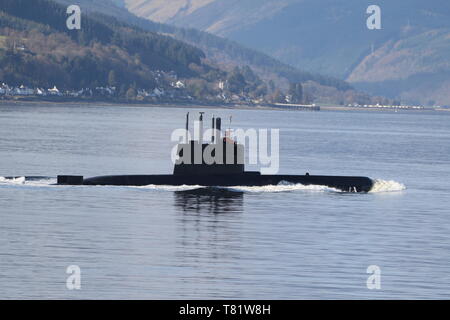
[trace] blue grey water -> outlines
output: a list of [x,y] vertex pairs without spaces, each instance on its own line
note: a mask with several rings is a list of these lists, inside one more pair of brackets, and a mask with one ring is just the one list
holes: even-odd
[[[340,193],[330,189],[297,186],[220,190],[215,194],[194,194],[181,188],[53,186],[54,180],[31,181],[0,179],[0,299],[39,299],[318,299],[450,298],[450,112],[299,112],[258,110],[204,109],[207,113],[226,118],[232,114],[234,128],[280,128],[280,172],[296,174],[366,175],[379,180],[379,191],[365,194]],[[94,106],[51,106],[44,104],[40,106],[0,105],[0,176],[55,176],[60,173],[92,176],[106,174],[171,173],[170,151],[174,144],[170,139],[173,128],[183,128],[186,108]],[[68,290],[66,267],[77,264],[81,270],[81,290]],[[370,264],[381,269],[380,289],[368,290],[366,283]],[[191,115],[200,109],[190,108]]]

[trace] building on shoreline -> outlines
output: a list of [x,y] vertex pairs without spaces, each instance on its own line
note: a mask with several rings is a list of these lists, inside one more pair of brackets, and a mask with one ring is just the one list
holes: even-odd
[[380,105],[382,104],[369,105],[349,104],[348,107],[361,108],[366,108],[371,109],[369,108],[386,109],[411,109],[420,110],[425,109],[425,107],[420,105]]

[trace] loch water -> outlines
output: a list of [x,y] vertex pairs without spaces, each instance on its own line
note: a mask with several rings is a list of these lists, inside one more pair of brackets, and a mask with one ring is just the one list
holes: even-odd
[[[447,298],[450,289],[450,113],[426,111],[324,111],[316,112],[204,108],[79,105],[42,105],[1,104],[0,109],[0,299],[7,299],[325,299]],[[170,138],[174,129],[183,127],[187,110],[194,116],[199,111],[205,111],[208,125],[212,114],[223,117],[225,128],[229,126],[227,119],[232,116],[232,128],[275,128],[280,130],[279,173],[291,174],[362,175],[376,179],[375,190],[364,194],[344,193],[325,187],[282,184],[278,186],[220,188],[147,186],[141,187],[54,186],[58,174],[93,176],[111,174],[155,174],[172,172],[171,151],[175,144]],[[69,276],[67,268],[74,265],[81,269],[81,290],[68,290],[66,283]],[[377,266],[380,271],[380,289],[367,289],[368,266]]]

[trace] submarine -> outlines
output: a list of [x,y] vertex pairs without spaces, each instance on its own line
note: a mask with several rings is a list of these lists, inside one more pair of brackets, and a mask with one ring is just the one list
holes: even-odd
[[[176,153],[177,157],[172,174],[150,175],[113,175],[84,178],[83,176],[61,175],[57,176],[57,185],[116,186],[135,186],[158,185],[178,186],[185,185],[212,187],[253,186],[277,185],[281,183],[286,183],[308,185],[319,185],[337,189],[343,192],[369,192],[374,184],[373,180],[367,177],[359,176],[337,176],[311,175],[307,173],[303,175],[263,174],[258,171],[245,171],[244,158],[244,145],[238,143],[229,137],[226,132],[222,138],[222,120],[213,116],[212,121],[212,134],[210,143],[203,143],[203,116],[204,112],[200,112],[199,123],[199,140],[189,139],[189,112],[186,116],[186,136],[183,142],[177,145]],[[213,160],[204,159],[203,155],[206,150],[210,150]],[[199,160],[198,154],[202,155]]]

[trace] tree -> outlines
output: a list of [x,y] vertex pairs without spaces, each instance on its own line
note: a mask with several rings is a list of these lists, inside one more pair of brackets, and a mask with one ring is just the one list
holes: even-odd
[[208,86],[208,82],[202,79],[193,79],[187,82],[187,89],[189,93],[198,99],[203,99],[208,95],[210,94],[210,90]]
[[233,93],[239,94],[240,93],[244,90],[247,83],[246,82],[244,77],[240,71],[238,67],[236,67],[231,73],[228,78],[228,80],[229,90]]
[[303,100],[305,104],[312,104],[314,100],[314,98],[312,94],[308,92],[307,91],[304,95],[304,100]]
[[274,93],[272,94],[271,99],[273,103],[283,103],[287,101],[285,101],[285,97],[284,95],[280,89],[275,89]]
[[242,68],[242,72],[241,72],[247,82],[255,83],[260,81],[256,74],[253,71],[248,65],[247,65]]
[[126,99],[129,100],[133,100],[135,99],[137,95],[136,90],[132,87],[131,87],[127,90],[126,95]]
[[265,85],[264,83],[260,85],[253,91],[255,97],[259,97],[267,95],[268,92],[267,85]]
[[273,80],[269,80],[268,85],[268,89],[270,92],[271,93],[275,91],[276,85],[275,87],[275,82]]
[[304,101],[303,92],[303,88],[301,83],[291,83],[290,86],[288,94],[292,97],[292,102],[295,103],[303,103]]
[[114,70],[111,70],[108,75],[108,85],[112,87],[116,87],[117,85],[116,74]]
[[127,90],[125,85],[123,83],[120,87],[119,92],[119,97],[126,97]]

